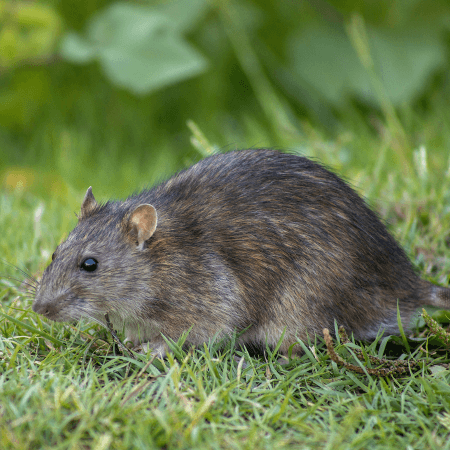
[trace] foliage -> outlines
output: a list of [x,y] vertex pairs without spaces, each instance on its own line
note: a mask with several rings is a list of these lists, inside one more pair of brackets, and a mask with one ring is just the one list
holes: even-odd
[[334,26],[322,21],[311,24],[306,30],[295,31],[289,38],[287,56],[290,60],[290,66],[297,79],[303,80],[304,85],[299,86],[304,90],[305,86],[310,86],[325,99],[338,107],[352,96],[375,105],[380,104],[385,95],[395,106],[405,102],[410,102],[421,92],[429,77],[446,66],[446,48],[440,34],[441,29],[424,25],[420,28],[406,29],[366,26],[361,16],[354,15],[344,26]]
[[106,74],[115,85],[127,88],[138,94],[146,93],[203,72],[206,68],[206,60],[179,36],[180,30],[192,26],[192,22],[196,21],[198,14],[192,14],[192,11],[201,13],[205,3],[196,1],[187,3],[179,3],[180,9],[175,11],[171,10],[172,16],[168,16],[159,11],[153,11],[151,8],[123,3],[116,3],[90,21],[86,40],[73,33],[67,33],[61,45],[61,53],[64,58],[75,63],[86,63],[98,58]]
[[[275,43],[283,52],[287,71],[294,75],[295,87],[305,95],[310,86],[324,99],[339,107],[351,96],[376,104],[381,100],[376,85],[379,81],[387,97],[395,104],[410,101],[421,92],[429,76],[445,66],[446,52],[442,32],[450,15],[450,9],[439,2],[440,13],[416,22],[414,15],[423,10],[424,2],[411,2],[397,6],[396,19],[392,20],[392,5],[385,3],[378,8],[385,9],[388,17],[373,19],[373,8],[358,8],[359,2],[335,2],[328,6],[316,4],[315,8],[305,5],[289,5],[293,16],[300,19],[294,28],[291,20],[281,39]],[[170,8],[136,6],[119,3],[114,4],[90,23],[88,33],[92,42],[91,46],[70,33],[63,42],[62,54],[70,60],[82,63],[92,60],[96,48],[101,62],[112,82],[141,93],[172,83],[173,77],[164,77],[165,66],[176,62],[181,66],[188,58],[197,65],[197,72],[206,69],[203,61],[180,41],[172,40],[172,52],[165,47],[168,30],[189,29],[200,33],[208,26],[211,19],[199,23],[199,18],[210,8],[205,0],[198,0],[194,2],[179,1],[171,4]],[[243,7],[228,3],[218,8],[215,13],[231,16],[242,23],[252,35],[276,23],[267,16],[270,10],[278,20],[287,10],[270,2],[248,3]],[[238,20],[235,9],[246,15]],[[178,79],[183,79],[183,70],[178,70]],[[367,17],[370,23],[365,25],[363,17]],[[273,62],[268,68],[276,71]],[[180,17],[185,19],[180,28]],[[140,64],[146,71],[137,69]],[[139,56],[139,62],[132,55]]]
[[[448,44],[445,38],[450,16],[450,5],[445,0],[437,0],[430,6],[426,0],[382,2],[347,0],[299,2],[277,2],[273,0],[216,2],[203,0],[145,1],[118,2],[110,0],[34,2],[2,0],[0,4],[0,65],[5,69],[0,86],[0,124],[11,130],[23,131],[40,119],[41,113],[54,101],[53,96],[74,98],[78,95],[78,87],[95,93],[106,80],[91,67],[97,60],[104,74],[113,85],[147,97],[150,92],[161,91],[161,100],[182,112],[186,101],[203,115],[206,109],[218,104],[229,114],[236,110],[256,110],[255,98],[263,110],[293,108],[329,126],[335,117],[343,114],[354,100],[376,108],[410,104],[422,95],[436,75],[446,74]],[[188,87],[193,93],[192,97],[177,96],[177,89],[168,87],[193,77],[197,80]],[[283,96],[281,104],[276,98],[279,94],[264,97],[261,92],[262,76]],[[72,116],[64,117],[71,107],[66,102],[62,109],[65,122]],[[79,70],[65,64],[64,60],[85,66]],[[121,95],[111,86],[112,96]],[[69,74],[77,73],[75,81]],[[157,114],[157,105],[151,113]],[[213,129],[221,130],[217,123]]]
[[0,38],[0,68],[3,70],[10,70],[22,64],[34,64],[41,63],[51,58],[56,50],[56,44],[60,34],[62,24],[59,14],[49,6],[37,3],[25,2],[12,2],[5,0],[0,1],[0,21],[1,25]]

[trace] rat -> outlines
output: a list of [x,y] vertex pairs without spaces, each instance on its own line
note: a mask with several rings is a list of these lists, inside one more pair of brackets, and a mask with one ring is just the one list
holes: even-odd
[[52,321],[75,321],[86,318],[104,325],[107,313],[114,328],[124,331],[126,339],[139,349],[149,350],[161,358],[169,351],[162,335],[175,341],[190,329],[185,344],[197,346],[214,338],[225,338],[235,332],[241,333],[238,342],[262,349],[267,345],[273,349],[285,333],[279,352],[286,356],[291,346],[293,356],[302,354],[298,341],[322,332],[325,327],[334,330],[335,321],[360,340],[374,340],[381,329],[388,334],[398,334],[397,305],[406,331],[413,321],[418,307],[431,305],[450,310],[450,289],[434,285],[418,276],[406,255],[378,217],[345,181],[318,163],[304,157],[265,149],[252,149],[212,155],[155,187],[130,196],[126,200],[97,203],[90,187],[86,192],[76,226],[65,241],[58,246],[38,285],[32,309]]

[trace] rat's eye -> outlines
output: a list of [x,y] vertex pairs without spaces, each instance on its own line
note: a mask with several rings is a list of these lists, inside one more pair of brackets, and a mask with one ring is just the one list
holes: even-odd
[[92,272],[96,270],[98,266],[98,261],[92,258],[86,258],[81,264],[80,268],[83,270],[90,272]]
[[53,253],[52,256],[52,262],[55,258],[55,253]]

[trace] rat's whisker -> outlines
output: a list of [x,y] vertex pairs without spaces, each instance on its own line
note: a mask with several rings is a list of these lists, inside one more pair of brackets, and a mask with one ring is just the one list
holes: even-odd
[[21,272],[26,278],[35,283],[38,284],[38,281],[30,274],[24,270],[17,266],[0,257],[0,262],[2,262],[4,264]]
[[0,278],[0,280],[3,279],[11,280],[16,282],[20,284],[18,285],[13,286],[18,289],[20,289],[21,287],[25,287],[28,289],[32,289],[34,293],[38,287],[24,280],[21,280],[10,276],[4,275],[3,274]]

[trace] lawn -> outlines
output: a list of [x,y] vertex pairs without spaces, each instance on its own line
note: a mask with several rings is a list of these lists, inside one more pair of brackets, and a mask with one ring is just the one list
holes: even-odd
[[[354,100],[335,104],[319,95],[322,102],[301,106],[273,80],[285,80],[283,72],[270,71],[272,56],[244,32],[271,18],[256,15],[240,24],[235,15],[213,16],[209,13],[190,38],[208,56],[207,47],[225,49],[219,61],[208,55],[216,70],[145,95],[135,95],[108,80],[98,65],[73,66],[67,61],[16,67],[3,75],[0,94],[10,93],[12,99],[26,84],[32,93],[38,85],[42,96],[26,98],[26,108],[8,111],[4,101],[0,116],[0,449],[7,449],[276,449],[450,449],[450,360],[448,348],[433,335],[422,319],[411,336],[388,337],[380,335],[374,343],[333,341],[336,353],[359,371],[331,359],[322,336],[312,336],[310,342],[300,342],[305,354],[282,365],[277,354],[268,349],[262,354],[235,345],[235,337],[198,348],[183,348],[182,341],[169,343],[172,351],[164,360],[123,353],[107,329],[91,323],[66,324],[47,321],[31,310],[34,282],[50,262],[53,251],[75,225],[85,190],[91,185],[98,201],[126,197],[215,151],[244,148],[272,147],[314,158],[344,177],[374,208],[409,256],[421,277],[447,287],[450,273],[450,84],[442,71],[407,100],[393,104],[374,73],[376,103]],[[384,358],[384,367],[407,362],[403,373],[373,374]],[[450,313],[429,310],[446,330]],[[66,21],[78,30],[83,28],[64,12]],[[48,3],[63,11],[65,2]],[[249,2],[242,2],[253,12],[258,8]]]
[[[296,448],[448,448],[450,427],[450,377],[448,353],[440,346],[410,340],[409,349],[399,340],[380,339],[375,343],[337,345],[337,352],[349,362],[367,367],[378,367],[373,361],[357,362],[351,352],[360,345],[365,355],[421,361],[402,375],[381,377],[353,372],[331,361],[320,336],[314,342],[304,343],[305,356],[280,366],[276,355],[268,351],[263,355],[251,354],[229,342],[222,346],[214,342],[204,348],[184,349],[174,343],[173,352],[165,361],[156,360],[149,364],[146,355],[123,355],[107,331],[85,322],[77,325],[49,323],[30,311],[31,299],[18,286],[25,275],[3,263],[1,284],[0,355],[1,448]],[[401,167],[381,161],[370,171],[350,166],[344,174],[355,179],[359,189],[390,223],[390,228],[406,249],[422,276],[437,283],[447,284],[449,270],[448,227],[449,178],[445,152],[428,152],[425,146],[412,154],[410,177],[404,178]],[[61,199],[34,195],[24,190],[2,191],[0,199],[3,258],[39,277],[58,241],[76,224],[75,209]],[[329,144],[314,139],[310,144],[312,150]],[[417,331],[416,337],[427,333]]]

